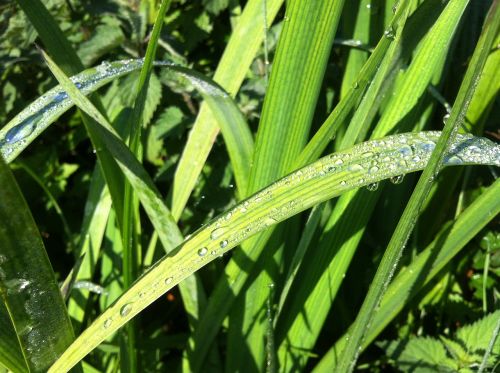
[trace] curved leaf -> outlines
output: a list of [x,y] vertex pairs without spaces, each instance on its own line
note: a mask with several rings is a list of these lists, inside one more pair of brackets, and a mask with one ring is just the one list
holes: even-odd
[[[373,183],[384,179],[419,170],[425,167],[440,135],[439,131],[397,135],[360,144],[347,151],[330,155],[281,179],[237,205],[194,234],[171,253],[158,262],[118,299],[86,330],[54,365],[50,368],[50,372],[67,371],[110,335],[167,291],[199,269],[251,236],[312,206],[347,191]],[[500,146],[486,139],[459,135],[453,143],[444,160],[444,165],[485,164],[500,166]]]
[[[179,76],[186,78],[198,89],[207,102],[219,124],[234,168],[237,183],[245,191],[248,170],[253,150],[253,139],[244,118],[234,102],[220,86],[195,71],[165,62],[155,62],[155,66],[160,66],[170,69]],[[0,151],[6,162],[11,162],[40,134],[61,115],[74,104],[61,86],[56,86],[36,100],[4,126],[0,131]],[[111,62],[106,62],[72,77],[71,80],[83,94],[88,95],[104,85],[118,78],[141,68],[143,63],[142,59]]]
[[35,372],[44,372],[70,344],[74,339],[72,326],[68,316],[64,302],[36,225],[11,171],[2,159],[0,159],[0,219],[1,223],[0,228],[0,294],[10,316],[20,343],[23,354],[30,371]]

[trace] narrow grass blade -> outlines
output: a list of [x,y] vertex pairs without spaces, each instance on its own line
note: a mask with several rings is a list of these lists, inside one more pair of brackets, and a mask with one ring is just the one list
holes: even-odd
[[[147,96],[149,82],[153,68],[159,36],[163,25],[166,12],[170,4],[170,0],[162,0],[153,28],[140,74],[137,89],[137,94],[132,111],[125,130],[129,131],[129,148],[136,158],[142,161],[142,149],[141,136],[143,124],[142,118]],[[136,196],[130,183],[125,182],[124,195],[122,240],[123,244],[122,259],[122,275],[124,288],[128,289],[137,277],[140,252],[138,241],[140,225],[139,204]],[[137,372],[137,328],[132,321],[127,327],[126,336],[120,346],[120,359],[123,371]],[[193,310],[185,310],[189,313],[196,312],[197,308],[196,304]],[[197,303],[198,299],[196,298],[186,304]],[[193,278],[187,281],[197,281]],[[189,295],[184,293],[184,297]]]
[[[382,143],[378,140],[362,143],[345,152],[341,152],[326,157],[287,176],[242,202],[222,215],[194,234],[174,251],[159,261],[147,272],[125,293],[118,299],[92,324],[51,368],[50,373],[68,370],[101,342],[168,290],[199,269],[250,237],[288,218],[317,204],[349,190],[364,186],[380,180],[423,169],[427,163],[440,136],[440,132],[424,132],[398,135],[385,138]],[[500,166],[500,147],[487,139],[458,135],[445,158],[444,164],[491,164]],[[372,158],[365,155],[377,152],[388,166],[370,171]],[[339,164],[339,158],[343,163]]]
[[25,360],[30,370],[34,372],[44,372],[62,353],[71,343],[74,339],[72,327],[61,294],[40,236],[35,223],[13,176],[10,170],[4,161],[0,158],[0,183],[1,187],[0,210],[0,220],[2,224],[0,228],[0,294],[7,308],[18,337]]
[[[437,276],[444,267],[464,248],[466,244],[478,234],[483,227],[490,222],[492,218],[500,213],[500,200],[498,196],[500,192],[500,179],[498,179],[469,206],[462,212],[454,223],[445,225],[432,243],[407,267],[398,274],[388,288],[380,304],[380,308],[375,315],[366,335],[362,348],[366,348],[422,288]],[[315,372],[333,371],[339,357],[345,346],[347,335],[343,335],[336,343],[323,357],[315,368]]]
[[402,127],[405,131],[405,122],[412,122],[408,118],[417,105],[433,78],[440,75],[439,73],[443,70],[445,61],[454,35],[460,20],[469,2],[465,0],[449,2],[434,25],[429,31],[424,40],[419,46],[409,67],[405,72],[403,82],[397,86],[393,99],[389,102],[388,106],[384,111],[376,130],[372,136],[379,137],[392,132],[397,126]]
[[[74,105],[68,96],[60,86],[56,86],[36,100],[21,112],[17,115],[0,130],[0,151],[6,162],[11,162],[37,137],[51,124],[61,115]],[[104,63],[94,68],[88,69],[72,77],[72,81],[86,96],[104,85],[124,75],[142,68],[142,60],[128,60],[109,63]]]
[[[267,20],[265,24],[270,25],[285,0],[250,0],[245,7],[233,32],[215,73],[214,80],[218,83],[232,96],[236,95],[261,44],[264,37],[264,29],[263,6],[267,5]],[[172,214],[177,221],[195,185],[218,133],[219,129],[216,121],[207,105],[203,104],[200,109],[177,168],[171,193]],[[244,183],[237,189],[240,197],[245,196]],[[251,164],[247,162],[245,169]]]
[[15,373],[21,373],[28,372],[28,368],[25,362],[20,346],[19,341],[5,305],[2,300],[0,303],[0,367],[4,367],[9,370]]
[[[321,87],[324,77],[344,1],[322,1],[314,3],[304,3],[300,1],[289,1],[287,5],[284,25],[278,44],[272,71],[259,125],[249,182],[248,192],[252,193],[282,176],[292,167],[298,155],[307,141]],[[264,366],[265,348],[261,341],[267,327],[264,316],[265,305],[270,296],[269,284],[277,282],[279,273],[277,269],[281,264],[281,250],[263,250],[263,245],[255,244],[262,252],[258,259],[264,266],[257,275],[255,280],[244,293],[239,294],[238,306],[231,311],[238,315],[230,320],[239,320],[230,323],[228,337],[228,356],[226,369],[231,371],[242,365],[253,367],[258,370]],[[283,246],[283,238],[278,232],[272,238],[268,246],[278,248]],[[236,262],[254,249],[251,241],[249,247],[245,246],[240,254],[231,259]],[[227,273],[230,277],[234,277],[235,273]],[[244,337],[245,343],[238,343]],[[211,301],[220,302],[220,298]]]
[[[99,257],[105,229],[111,207],[111,198],[105,184],[105,182],[99,167],[96,167],[92,176],[90,188],[85,206],[82,227],[80,233],[80,240],[77,255],[83,256],[83,260],[77,275],[76,281],[84,280],[91,281],[93,277]],[[68,305],[68,312],[78,327],[83,322],[85,313],[86,301],[88,298],[88,291],[81,289],[75,289],[72,293]]]
[[446,123],[442,135],[437,143],[433,154],[420,179],[391,239],[360,311],[356,319],[350,339],[343,352],[336,369],[339,372],[349,372],[353,370],[359,353],[359,349],[368,326],[372,320],[373,314],[383,295],[390,281],[396,266],[417,219],[420,209],[432,186],[432,182],[439,171],[446,151],[449,147],[459,126],[462,122],[475,89],[475,83],[479,77],[497,33],[500,22],[500,12],[498,8],[499,1],[495,1],[485,24],[485,28],[479,41],[455,102],[449,119]]

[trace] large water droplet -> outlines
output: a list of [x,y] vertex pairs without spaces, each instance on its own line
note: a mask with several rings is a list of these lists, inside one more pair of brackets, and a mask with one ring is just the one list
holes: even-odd
[[132,308],[132,304],[130,303],[126,304],[120,309],[120,314],[122,317],[126,317],[131,312]]
[[398,175],[390,178],[391,183],[396,184],[400,184],[402,183],[404,179],[404,175]]
[[444,115],[443,118],[443,124],[446,124],[447,120],[450,118],[450,114],[448,113]]
[[225,227],[220,227],[215,229],[211,232],[210,237],[213,241],[214,240],[220,237],[224,234],[226,230]]
[[112,323],[112,319],[108,318],[109,319],[106,319],[103,325],[106,329],[110,327]]
[[395,39],[395,35],[394,30],[391,25],[387,30],[384,31],[384,37],[388,38],[387,39],[393,40]]
[[198,251],[198,255],[201,257],[205,256],[208,252],[208,249],[205,247],[201,248]]
[[378,188],[378,184],[379,186],[378,182],[373,183],[369,184],[368,184],[366,188],[367,188],[368,191],[376,191]]

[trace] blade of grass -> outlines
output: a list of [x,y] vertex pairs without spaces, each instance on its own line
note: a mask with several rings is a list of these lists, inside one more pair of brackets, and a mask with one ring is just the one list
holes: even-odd
[[[434,144],[441,137],[439,132],[425,132],[398,135],[386,138],[382,146],[379,141],[364,142],[347,151],[326,157],[287,176],[232,208],[195,233],[171,253],[156,263],[126,292],[118,299],[86,329],[58,361],[50,368],[49,372],[56,372],[68,370],[101,342],[159,297],[191,274],[250,237],[288,218],[317,204],[349,190],[364,186],[377,181],[422,169],[427,164]],[[445,159],[445,165],[489,163],[500,166],[500,146],[486,139],[469,136],[458,135],[450,152]],[[368,152],[379,152],[382,158],[395,167],[382,167],[375,172],[369,173],[371,159],[364,154]],[[408,158],[404,150],[408,146],[413,146],[419,158]],[[397,160],[406,159],[404,166]],[[340,159],[344,160],[342,165],[335,163]]]
[[43,372],[54,362],[71,343],[74,338],[72,326],[67,313],[65,305],[36,225],[24,199],[10,170],[4,161],[0,158],[0,183],[1,187],[0,210],[0,220],[2,224],[0,228],[0,292],[2,299],[5,304],[17,334],[26,363],[31,372]]
[[[51,124],[61,115],[74,105],[62,88],[60,86],[56,86],[37,99],[17,115],[0,130],[0,152],[7,163],[11,162],[37,137]],[[97,67],[88,69],[72,77],[72,81],[78,86],[85,95],[89,94],[108,83],[124,75],[142,68],[142,60],[128,60],[109,63],[104,63]]]
[[28,368],[25,362],[21,349],[18,338],[6,308],[2,300],[0,303],[0,365],[15,373],[28,372]]
[[[214,80],[218,83],[232,96],[236,95],[261,44],[264,37],[263,17],[262,12],[264,0],[250,0],[245,7],[232,34],[214,75]],[[174,182],[170,195],[172,214],[177,221],[195,185],[218,133],[219,129],[216,121],[207,105],[202,105],[192,129],[175,173]],[[271,24],[284,0],[265,0],[267,7],[267,25]],[[238,189],[240,198],[246,195],[246,191],[239,188],[245,188],[243,183]],[[242,165],[247,170],[251,162]]]
[[[344,1],[324,1],[313,3],[304,3],[300,1],[288,1],[286,11],[284,25],[278,44],[272,71],[259,125],[249,182],[248,192],[254,192],[285,174],[292,167],[297,156],[303,148],[307,141],[323,79],[325,73]],[[232,371],[243,365],[260,370],[264,365],[265,355],[265,345],[262,340],[266,333],[265,305],[270,296],[270,285],[278,280],[279,273],[277,269],[281,267],[281,248],[284,242],[278,231],[268,244],[269,250],[262,250],[264,246],[256,245],[262,252],[258,259],[264,266],[259,268],[259,272],[249,288],[239,296],[238,306],[232,310],[232,316],[228,333],[228,355],[226,369]],[[237,262],[254,250],[251,242],[249,247],[244,247],[242,251],[237,252],[233,260]],[[229,277],[233,277],[235,273],[229,273]],[[240,343],[243,337],[246,343]]]
[[443,133],[438,141],[428,164],[424,170],[393,235],[376,273],[371,286],[355,321],[350,339],[343,352],[336,368],[337,372],[349,372],[353,370],[359,353],[359,349],[367,328],[380,301],[391,279],[398,261],[414,226],[421,207],[430,190],[433,181],[440,169],[444,155],[454,138],[454,134],[463,120],[474,91],[475,86],[497,33],[500,22],[500,11],[498,11],[498,1],[495,1],[485,24],[485,28],[479,41],[455,102],[449,119],[444,126]]
[[[148,91],[149,82],[153,67],[158,41],[163,24],[165,15],[170,5],[170,0],[162,0],[154,24],[150,39],[148,43],[143,65],[141,69],[137,89],[135,102],[126,128],[129,133],[129,148],[137,159],[142,163],[142,152],[141,135],[143,127],[142,118]],[[122,234],[123,249],[122,258],[123,262],[122,269],[122,275],[124,290],[129,288],[137,276],[140,253],[138,241],[139,234],[137,226],[140,225],[139,208],[139,203],[130,183],[125,182],[124,193],[123,220],[124,224]],[[122,370],[133,372],[137,372],[137,330],[136,325],[132,322],[127,325],[127,334],[121,346],[120,354],[121,358]],[[195,288],[201,289],[202,294],[190,293],[183,293],[183,298],[194,296],[186,305],[195,304],[195,308],[186,311],[197,316],[198,302],[203,300],[198,298],[204,296],[201,284]],[[188,281],[197,281],[193,275]]]
[[[436,277],[440,272],[465,246],[472,239],[490,222],[492,218],[500,213],[500,200],[497,196],[500,192],[500,179],[498,179],[469,206],[459,216],[452,226],[446,224],[430,245],[407,267],[400,272],[389,286],[380,304],[380,308],[375,315],[361,347],[365,349],[382,331],[423,287]],[[316,372],[332,371],[345,345],[348,332],[336,342],[334,346],[326,353],[313,370]]]

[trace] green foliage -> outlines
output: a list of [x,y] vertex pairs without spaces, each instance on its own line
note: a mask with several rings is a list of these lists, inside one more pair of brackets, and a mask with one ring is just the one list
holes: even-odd
[[379,344],[386,350],[388,357],[393,360],[396,367],[402,371],[409,371],[422,373],[427,372],[471,372],[476,371],[482,365],[483,359],[488,352],[486,363],[481,367],[487,371],[493,371],[500,359],[500,340],[498,336],[498,326],[500,318],[500,311],[496,311],[469,325],[464,326],[458,329],[453,338],[411,337],[407,340]]
[[[351,0],[347,1],[259,0],[18,0],[0,4],[0,155],[7,162],[0,167],[0,371],[63,371],[82,360],[81,369],[88,372],[241,371],[388,371],[494,371],[499,357],[500,239],[500,182],[498,178],[500,59],[499,0]],[[12,226],[22,214],[25,230]],[[439,171],[439,155],[451,166]],[[422,176],[432,182],[417,179],[431,158]],[[43,52],[53,60],[48,68]]]

